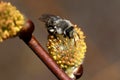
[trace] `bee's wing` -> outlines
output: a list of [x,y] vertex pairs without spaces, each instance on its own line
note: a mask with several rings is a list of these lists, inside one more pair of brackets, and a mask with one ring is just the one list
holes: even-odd
[[60,19],[60,17],[52,14],[45,14],[41,15],[42,16],[38,19],[41,20],[43,22],[47,23],[49,21],[47,20],[51,20],[50,19],[54,21],[55,20]]

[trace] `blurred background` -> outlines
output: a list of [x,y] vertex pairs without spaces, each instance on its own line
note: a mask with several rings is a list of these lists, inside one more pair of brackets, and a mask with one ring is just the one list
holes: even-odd
[[[43,23],[38,20],[38,19],[42,14],[47,13],[58,15],[67,19],[71,20],[71,22],[80,26],[84,32],[86,36],[86,40],[88,48],[87,51],[85,60],[83,65],[84,69],[84,73],[82,77],[78,80],[120,80],[120,42],[119,44],[120,38],[120,8],[120,0],[69,0],[3,0],[10,2],[18,8],[27,18],[32,20],[34,22],[35,26],[34,36],[36,37],[43,47],[47,50],[46,48],[47,36],[48,34],[45,28]],[[0,43],[0,80],[57,80],[57,79],[47,68],[38,58],[23,41],[17,37],[12,39],[7,40],[2,43]]]

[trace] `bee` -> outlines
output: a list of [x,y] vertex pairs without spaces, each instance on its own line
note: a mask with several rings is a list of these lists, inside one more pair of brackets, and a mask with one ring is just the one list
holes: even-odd
[[45,22],[47,29],[49,33],[55,36],[56,34],[60,34],[64,35],[64,37],[74,38],[73,37],[73,26],[74,26],[69,20],[63,19],[58,16],[47,14],[43,14],[45,15],[42,15],[40,19],[44,22]]
[[75,78],[75,77],[74,73],[78,70],[80,66],[83,62],[85,56],[86,48],[86,44],[84,40],[85,37],[83,31],[76,25],[72,24],[69,20],[61,18],[61,17],[55,15],[49,14],[43,14],[40,18],[40,20],[44,22],[46,26],[46,28],[49,34],[48,36],[48,40],[47,45],[48,51],[57,64],[64,70],[69,77],[74,78]]

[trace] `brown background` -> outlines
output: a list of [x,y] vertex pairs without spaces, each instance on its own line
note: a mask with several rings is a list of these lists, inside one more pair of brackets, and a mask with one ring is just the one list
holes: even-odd
[[[83,66],[84,66],[84,73],[80,80],[120,80],[120,35],[119,37],[120,31],[120,0],[3,0],[5,1],[9,1],[14,5],[21,11],[22,11],[25,16],[33,21],[35,25],[36,30],[35,28],[34,34],[39,41],[46,50],[47,32],[45,28],[42,23],[38,20],[39,16],[44,13],[50,13],[62,16],[63,17],[69,19],[74,23],[80,26],[81,26],[87,37],[86,41],[88,46],[88,48]],[[24,42],[17,37],[12,39],[7,40],[2,43],[0,43],[0,80],[57,80],[57,79],[46,67],[37,57],[24,43]]]

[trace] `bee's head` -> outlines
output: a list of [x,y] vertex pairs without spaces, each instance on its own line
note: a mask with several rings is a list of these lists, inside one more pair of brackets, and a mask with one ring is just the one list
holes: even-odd
[[39,19],[44,22],[45,22],[47,29],[50,34],[55,34],[56,33],[55,24],[54,26],[55,21],[59,20],[57,19],[62,19],[58,16],[57,16],[50,14],[43,14]]

